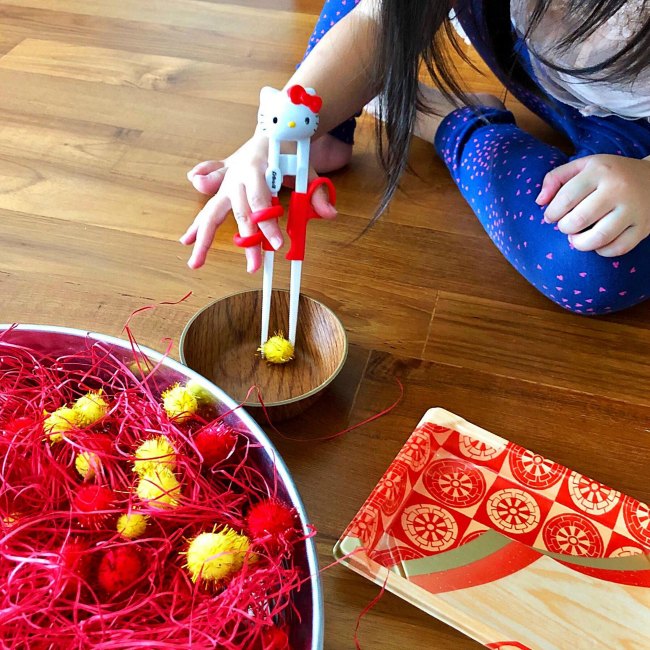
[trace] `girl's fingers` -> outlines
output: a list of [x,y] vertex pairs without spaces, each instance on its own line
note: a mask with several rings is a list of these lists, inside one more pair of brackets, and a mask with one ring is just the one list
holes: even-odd
[[634,226],[630,226],[614,240],[605,246],[595,250],[598,254],[604,257],[617,257],[626,254],[636,247],[643,239],[642,235],[638,227]]
[[[257,225],[250,220],[251,210],[246,193],[246,188],[241,184],[232,192],[231,203],[232,209],[238,227],[239,233],[242,237],[247,237],[253,235],[258,231]],[[261,247],[259,245],[248,247],[244,249],[247,261],[247,272],[253,273],[259,269],[261,265]]]
[[[321,217],[327,219],[334,219],[337,215],[337,211],[334,205],[330,201],[329,193],[325,186],[321,185],[317,189],[312,196],[312,205],[316,213]],[[310,168],[309,181],[310,182],[319,177],[318,176],[312,167]]]
[[620,210],[614,210],[598,221],[596,222],[594,226],[584,232],[574,235],[569,235],[569,240],[576,249],[582,251],[592,251],[601,249],[606,247],[618,237],[631,225]]
[[226,173],[226,168],[222,168],[206,175],[195,175],[191,180],[193,187],[202,194],[213,195],[217,193],[220,188]]
[[552,223],[558,222],[576,208],[596,190],[597,184],[585,174],[579,173],[561,186],[544,211],[544,218],[547,222]]
[[547,205],[555,196],[562,186],[584,169],[590,157],[586,157],[574,160],[566,164],[562,165],[547,173],[543,181],[542,187],[536,201],[537,205]]
[[331,204],[327,190],[324,186],[319,186],[312,196],[312,205],[316,213],[321,217],[327,219],[334,219],[338,214],[335,206]]
[[194,167],[187,173],[187,177],[190,182],[195,175],[206,175],[224,167],[225,166],[223,161],[208,160],[203,162],[199,163]]
[[[615,206],[612,202],[611,197],[602,191],[593,191],[579,202],[563,216],[559,219],[558,228],[562,233],[569,235],[576,235],[603,218],[613,210]],[[568,187],[571,182],[563,187],[561,191]]]
[[227,170],[227,167],[223,161],[206,161],[193,168],[187,175],[188,179],[196,190],[204,194],[213,195],[219,191]]
[[201,267],[204,263],[218,227],[224,220],[230,209],[230,203],[228,198],[223,194],[217,194],[208,201],[198,215],[195,220],[181,240],[184,243],[189,244],[194,242],[194,246],[192,254],[188,262],[188,266],[193,269]]
[[[252,170],[245,188],[246,196],[251,212],[256,212],[271,206],[272,199],[270,190],[263,175],[256,170]],[[277,219],[270,219],[259,223],[258,226],[271,245],[276,251],[283,246],[283,237]]]
[[193,223],[189,226],[185,233],[180,237],[179,241],[184,245],[190,245],[194,243],[196,239],[196,235],[198,230],[199,224],[196,218]]

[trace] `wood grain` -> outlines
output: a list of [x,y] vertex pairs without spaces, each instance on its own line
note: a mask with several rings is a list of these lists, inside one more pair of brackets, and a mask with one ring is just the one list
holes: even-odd
[[[132,324],[141,343],[164,351],[166,336],[178,341],[183,327],[195,312],[220,296],[261,287],[261,277],[246,275],[241,252],[230,243],[235,227],[230,220],[220,231],[205,267],[193,273],[184,264],[190,253],[176,241],[206,200],[189,186],[184,174],[198,161],[227,156],[251,134],[260,86],[282,83],[300,59],[321,4],[316,0],[157,0],[142,2],[121,0],[0,0],[0,321],[68,325],[118,335],[133,310],[193,293],[185,302],[140,314]],[[563,313],[529,286],[495,250],[428,143],[415,139],[410,160],[415,173],[407,176],[387,215],[363,237],[357,238],[372,216],[383,180],[373,150],[373,122],[362,119],[353,160],[346,170],[334,175],[340,215],[336,222],[310,224],[302,291],[331,308],[345,325],[351,346],[346,366],[316,405],[280,428],[292,441],[270,432],[294,476],[318,532],[317,543],[322,567],[330,565],[332,547],[427,408],[440,405],[483,427],[642,500],[650,499],[646,476],[649,459],[650,303],[624,313],[590,321]],[[360,623],[362,649],[465,650],[478,645],[388,593]],[[337,565],[324,571],[327,650],[352,650],[357,616],[379,588]],[[540,138],[564,148],[565,142],[509,96],[506,100],[520,124]],[[470,91],[503,91],[470,50],[479,70],[460,65]],[[390,414],[325,444],[316,440],[368,418],[392,403],[399,396],[398,376],[404,385],[404,398]],[[276,288],[288,287],[287,264],[277,264]]]

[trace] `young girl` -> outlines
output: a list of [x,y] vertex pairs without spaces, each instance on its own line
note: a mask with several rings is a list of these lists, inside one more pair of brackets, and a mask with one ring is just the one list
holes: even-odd
[[[320,124],[312,150],[315,172],[324,173],[342,167],[351,159],[355,114],[377,94],[379,150],[387,173],[387,188],[376,215],[386,207],[405,169],[411,133],[431,141],[472,209],[499,250],[530,283],[563,308],[585,315],[605,314],[640,303],[650,295],[650,0],[437,0],[327,0],[310,42],[307,57],[288,83],[316,88],[323,101]],[[201,267],[218,226],[232,209],[243,237],[255,233],[250,214],[271,204],[264,177],[268,147],[264,137],[258,132],[228,159],[198,164],[187,176],[198,191],[213,195],[180,241],[195,245],[189,267]],[[453,29],[447,15],[452,10],[477,51],[514,96],[570,139],[575,150],[571,157],[523,132],[497,98],[487,95],[467,96],[457,84],[448,55]],[[326,219],[336,215],[324,192],[313,198],[314,209]],[[271,221],[259,225],[275,248],[282,246],[281,230]],[[439,90],[420,86],[417,76],[423,61]],[[260,249],[245,249],[250,273],[260,268]]]

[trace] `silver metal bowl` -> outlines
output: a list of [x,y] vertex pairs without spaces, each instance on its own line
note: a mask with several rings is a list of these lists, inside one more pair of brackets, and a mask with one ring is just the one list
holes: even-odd
[[[98,344],[127,364],[133,361],[133,353],[129,342],[113,337],[72,328],[37,325],[21,325],[12,329],[10,325],[0,324],[0,357],[7,344],[27,347],[36,353],[51,356],[58,356],[78,353]],[[295,564],[312,578],[295,596],[294,602],[298,615],[291,625],[291,647],[297,650],[320,650],[323,646],[323,603],[316,551],[313,539],[309,538],[295,548]],[[279,477],[278,497],[292,504],[298,513],[305,533],[307,533],[307,515],[299,493],[283,460],[268,437],[255,421],[241,407],[226,416],[226,422],[238,430],[243,431],[256,443],[249,457],[270,479],[275,471]],[[161,366],[156,372],[156,377],[164,386],[193,379],[198,382],[216,398],[220,412],[232,411],[238,404],[217,386],[187,367],[148,348],[140,347],[142,353]]]

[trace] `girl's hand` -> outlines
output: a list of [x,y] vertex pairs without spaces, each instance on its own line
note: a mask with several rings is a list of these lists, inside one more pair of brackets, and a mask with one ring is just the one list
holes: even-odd
[[[188,263],[189,268],[196,269],[203,265],[217,230],[232,209],[241,236],[249,236],[255,233],[258,227],[250,219],[251,213],[269,207],[271,203],[271,194],[265,179],[265,173],[267,166],[268,146],[266,138],[256,135],[229,157],[221,161],[207,161],[199,164],[188,172],[188,179],[199,192],[212,195],[180,240],[185,245],[195,245]],[[327,192],[321,188],[313,196],[313,206],[317,213],[324,218],[333,218],[337,212],[329,202]],[[283,245],[283,236],[275,219],[259,223],[260,228],[276,251]],[[261,265],[261,246],[245,248],[248,272],[255,272]],[[312,169],[310,179],[316,176]]]
[[574,160],[553,170],[545,176],[541,190],[536,200],[539,205],[547,205],[544,215],[545,220],[550,223],[557,223],[559,230],[569,236],[569,240],[576,249],[582,251],[595,251],[604,257],[617,257],[629,252],[650,234],[650,161],[613,155],[599,154]]

